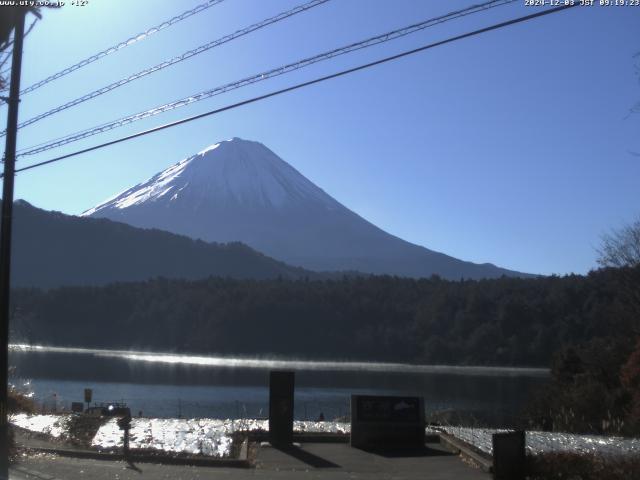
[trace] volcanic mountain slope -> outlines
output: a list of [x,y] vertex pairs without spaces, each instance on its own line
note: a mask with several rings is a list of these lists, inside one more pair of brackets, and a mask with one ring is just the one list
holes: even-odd
[[195,155],[185,159],[126,191],[83,213],[84,216],[108,218],[142,228],[156,228],[207,241],[223,242],[240,241],[265,254],[290,264],[314,270],[337,271],[345,270],[416,277],[424,277],[436,274],[449,279],[467,278],[471,279],[526,275],[487,264],[477,264],[460,260],[405,241],[378,228],[335,200],[261,143],[234,138],[213,145]]
[[314,278],[315,273],[292,267],[263,255],[240,243],[221,245],[203,242],[159,230],[144,230],[104,219],[81,218],[38,209],[19,199],[14,205],[14,216],[12,266],[12,285],[20,287],[42,287],[47,288],[65,285],[100,285],[120,281],[137,281],[157,277],[194,280],[214,276],[259,279],[294,279],[308,277]]

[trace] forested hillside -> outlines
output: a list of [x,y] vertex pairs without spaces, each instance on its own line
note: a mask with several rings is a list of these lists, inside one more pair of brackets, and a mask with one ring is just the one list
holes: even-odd
[[456,364],[549,365],[553,353],[568,345],[584,343],[595,338],[631,341],[634,317],[625,313],[624,302],[620,295],[623,271],[627,283],[630,274],[640,286],[640,268],[630,270],[604,269],[583,276],[549,277],[529,279],[507,278],[477,281],[447,281],[436,278],[417,280],[383,276],[320,281],[240,280],[213,278],[201,281],[183,281],[160,279],[137,283],[120,283],[102,287],[68,287],[50,290],[22,289],[13,292],[12,340],[40,344],[113,348],[148,348],[156,350],[221,354],[294,356],[308,358],[364,359],[391,361]]
[[239,242],[225,244],[209,243],[153,229],[140,229],[104,219],[82,218],[39,209],[23,201],[17,201],[14,206],[15,219],[13,234],[12,273],[12,284],[17,286],[50,288],[65,285],[103,285],[117,281],[141,281],[160,276],[187,279],[204,279],[213,275],[222,277],[263,279],[280,277],[291,278],[320,275],[287,265],[264,255]]

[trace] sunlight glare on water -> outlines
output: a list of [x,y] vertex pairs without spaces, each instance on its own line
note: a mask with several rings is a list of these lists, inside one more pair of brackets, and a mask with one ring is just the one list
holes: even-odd
[[30,351],[60,353],[72,353],[91,354],[97,356],[119,358],[135,362],[175,365],[184,365],[257,369],[283,369],[311,371],[315,370],[330,371],[404,372],[409,373],[440,373],[470,375],[500,376],[511,375],[541,377],[549,376],[549,370],[544,368],[498,367],[474,366],[420,365],[372,362],[288,360],[255,358],[226,357],[116,350],[91,349],[79,348],[36,346],[20,344],[12,344],[9,349],[16,351]]

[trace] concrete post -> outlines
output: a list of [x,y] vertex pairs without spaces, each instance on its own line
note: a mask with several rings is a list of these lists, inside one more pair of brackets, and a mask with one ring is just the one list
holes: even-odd
[[269,438],[271,443],[275,445],[291,445],[293,438],[294,387],[295,377],[295,373],[291,371],[270,371],[270,392],[269,415]]

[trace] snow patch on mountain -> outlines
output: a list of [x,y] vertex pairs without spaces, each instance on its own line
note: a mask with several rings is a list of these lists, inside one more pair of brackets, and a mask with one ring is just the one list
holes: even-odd
[[334,209],[342,206],[263,145],[257,142],[247,141],[235,138],[214,144],[166,169],[143,182],[123,192],[84,212],[81,216],[90,216],[111,209],[125,209],[130,207],[159,201],[168,194],[172,193],[168,201],[178,201],[181,197],[180,193],[188,187],[189,199],[194,205],[198,205],[203,201],[227,204],[231,201],[240,205],[281,208],[299,203],[301,200],[310,201],[327,209]]

